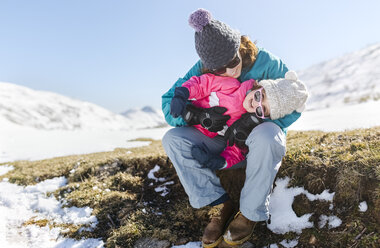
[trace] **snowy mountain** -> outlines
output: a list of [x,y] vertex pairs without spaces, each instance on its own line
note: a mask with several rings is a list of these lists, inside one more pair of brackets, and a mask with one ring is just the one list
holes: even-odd
[[154,110],[147,107],[142,110],[144,119],[138,119],[136,115],[131,115],[131,118],[116,114],[106,109],[91,103],[73,99],[51,92],[33,90],[29,88],[9,83],[0,82],[0,119],[23,126],[46,130],[94,130],[98,129],[107,130],[127,130],[141,128],[145,128],[160,125],[164,122],[163,117],[159,120],[158,114],[149,112]]
[[130,109],[120,114],[122,115],[128,119],[131,120],[136,123],[141,122],[147,127],[160,127],[167,126],[167,124],[164,118],[164,116],[161,110],[159,110],[155,109],[150,106],[146,106],[141,109]]
[[355,104],[368,101],[380,99],[380,43],[370,46],[358,51],[318,64],[297,73],[299,77],[308,87],[310,94],[307,104],[307,110],[313,110],[313,109]]

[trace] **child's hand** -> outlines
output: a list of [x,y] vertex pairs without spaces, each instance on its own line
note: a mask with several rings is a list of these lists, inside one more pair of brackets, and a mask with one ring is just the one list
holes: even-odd
[[233,146],[235,144],[240,148],[244,148],[245,146],[245,142],[253,128],[263,122],[261,118],[257,118],[256,114],[246,113],[241,116],[241,118],[237,120],[229,127],[225,133],[224,138],[228,143],[229,146]]
[[199,116],[200,124],[205,128],[211,132],[217,132],[223,130],[223,129],[227,122],[231,117],[228,115],[224,115],[224,114],[227,110],[227,108],[218,106],[213,106],[215,107],[205,108],[203,110]]
[[223,114],[228,110],[224,107],[216,106],[208,108],[204,108],[196,107],[191,104],[187,104],[183,113],[182,114],[183,119],[187,122],[190,126],[199,124],[211,132],[217,132],[222,130],[231,116]]
[[173,98],[172,99],[170,107],[170,113],[173,117],[177,118],[177,117],[181,116],[185,109],[187,100],[188,100],[189,94],[189,90],[185,87],[178,87],[175,89],[175,93]]
[[212,154],[207,147],[208,146],[193,146],[191,151],[194,158],[196,160],[204,167],[202,168],[208,168],[212,170],[216,170],[221,169],[224,167],[226,162],[224,158],[218,155]]

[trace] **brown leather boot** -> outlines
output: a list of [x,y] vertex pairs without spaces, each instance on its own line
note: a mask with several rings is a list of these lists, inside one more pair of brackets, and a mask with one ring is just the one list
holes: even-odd
[[233,220],[229,225],[226,231],[223,236],[225,242],[228,244],[233,246],[240,245],[249,240],[253,233],[254,229],[255,226],[257,222],[252,221],[243,216],[243,214],[239,211],[235,216]]
[[223,234],[226,226],[233,215],[234,211],[233,205],[231,200],[227,200],[226,202],[216,206],[212,208],[211,213],[211,219],[209,223],[206,227],[202,239],[202,243],[203,247],[208,248],[212,248],[217,246],[223,239]]

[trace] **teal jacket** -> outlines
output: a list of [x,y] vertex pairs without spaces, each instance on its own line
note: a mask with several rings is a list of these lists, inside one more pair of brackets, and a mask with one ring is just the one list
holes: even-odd
[[[242,71],[239,79],[240,83],[249,79],[254,79],[258,81],[265,79],[272,79],[285,78],[285,73],[289,70],[284,63],[280,59],[273,55],[269,51],[259,48],[259,52],[257,56],[256,60],[254,64],[251,68],[247,68]],[[185,121],[181,117],[175,118],[170,115],[170,104],[173,97],[175,88],[179,87],[193,76],[201,76],[202,64],[199,60],[189,71],[183,78],[179,78],[175,83],[162,97],[162,109],[166,120],[169,125],[177,127],[187,125]],[[286,133],[288,127],[299,118],[301,114],[295,111],[294,112],[281,118],[276,120],[267,119],[263,120],[273,122],[276,124]]]

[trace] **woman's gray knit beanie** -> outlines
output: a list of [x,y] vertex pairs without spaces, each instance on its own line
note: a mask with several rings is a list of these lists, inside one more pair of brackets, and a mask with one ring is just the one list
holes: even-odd
[[241,36],[239,31],[231,28],[224,23],[212,18],[211,13],[204,9],[198,9],[189,16],[189,25],[195,29],[195,48],[204,66],[209,69],[219,69],[226,65],[233,59],[239,48]]

